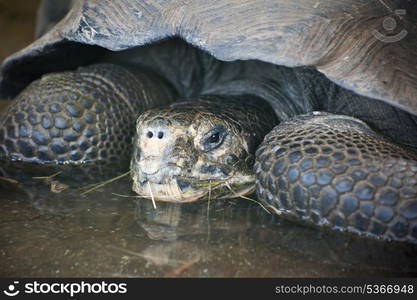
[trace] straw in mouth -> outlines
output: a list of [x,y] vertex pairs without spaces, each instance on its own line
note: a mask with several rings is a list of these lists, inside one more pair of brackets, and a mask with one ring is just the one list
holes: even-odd
[[148,181],[142,182],[138,182],[133,177],[133,190],[140,196],[152,199],[154,207],[156,207],[155,201],[175,202],[182,203],[196,201],[207,197],[222,198],[234,198],[244,196],[254,191],[254,176],[242,176],[238,178],[232,177],[222,180],[201,180],[178,177],[175,177],[165,183],[156,183]]

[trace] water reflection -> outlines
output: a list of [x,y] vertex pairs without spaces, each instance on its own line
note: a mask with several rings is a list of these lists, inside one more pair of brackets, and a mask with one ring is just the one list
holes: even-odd
[[[195,277],[240,277],[315,276],[364,276],[385,275],[408,276],[417,274],[417,246],[363,239],[346,234],[317,230],[296,224],[268,214],[257,204],[241,199],[179,204],[157,202],[155,210],[150,200],[137,198],[131,190],[131,183],[127,176],[83,195],[86,189],[79,189],[94,183],[101,182],[123,173],[119,167],[91,166],[84,168],[59,167],[41,168],[20,164],[10,164],[2,162],[0,170],[0,198],[2,210],[0,217],[0,276],[115,276],[172,277],[190,276]],[[53,188],[53,183],[59,186],[57,190]]]

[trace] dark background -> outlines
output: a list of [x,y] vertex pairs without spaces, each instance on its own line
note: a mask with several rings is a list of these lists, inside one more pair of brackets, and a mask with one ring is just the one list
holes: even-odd
[[40,0],[0,0],[0,61],[2,62],[6,57],[15,52],[30,44],[34,40],[35,23],[37,8],[39,4]]
[[[37,10],[40,0],[0,0],[0,63],[2,63],[5,58],[30,44],[34,40],[36,13],[37,15]],[[0,112],[8,103],[8,101],[0,101]]]

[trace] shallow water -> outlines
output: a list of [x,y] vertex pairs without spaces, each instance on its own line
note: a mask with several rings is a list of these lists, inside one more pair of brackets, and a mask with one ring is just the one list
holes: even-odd
[[[342,233],[318,230],[293,223],[267,213],[258,204],[242,199],[205,201],[180,205],[158,202],[155,210],[150,199],[134,198],[129,177],[124,177],[82,196],[86,189],[79,189],[95,181],[100,182],[121,173],[108,168],[80,169],[67,169],[50,179],[34,179],[33,176],[47,176],[56,174],[57,170],[18,165],[9,166],[2,161],[0,184],[0,276],[82,277],[86,276],[133,277],[302,277],[375,276],[412,276],[417,274],[417,245],[408,245],[370,240]],[[69,187],[58,193],[59,188],[65,188],[64,183]],[[51,184],[56,190],[51,193]]]
[[[417,246],[383,242],[355,237],[347,234],[321,231],[296,224],[268,214],[260,206],[245,199],[223,200],[185,204],[156,203],[155,210],[150,200],[134,198],[129,179],[126,177],[84,195],[79,188],[121,173],[95,169],[86,171],[68,170],[50,180],[31,178],[35,176],[50,176],[58,170],[28,166],[10,166],[0,161],[0,232],[0,277],[28,277],[32,276],[51,277],[201,277],[273,277],[406,276],[417,276]],[[26,0],[10,1],[0,0],[0,30],[3,40],[8,40],[0,48],[0,60],[25,46],[32,40],[36,2],[32,0],[30,9]],[[50,192],[51,183],[58,188],[65,184],[70,186],[60,193]],[[0,100],[0,112],[7,103]]]

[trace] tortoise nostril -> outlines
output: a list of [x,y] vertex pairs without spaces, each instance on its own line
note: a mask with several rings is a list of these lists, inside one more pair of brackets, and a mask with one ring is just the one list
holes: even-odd
[[164,135],[163,132],[159,132],[158,134],[158,138],[161,139],[162,139]]
[[150,131],[147,132],[147,137],[150,138],[154,137],[153,136],[153,133]]

